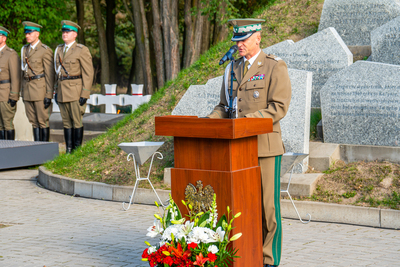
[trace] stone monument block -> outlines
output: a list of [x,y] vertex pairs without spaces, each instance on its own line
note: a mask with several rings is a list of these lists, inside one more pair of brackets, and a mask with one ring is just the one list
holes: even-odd
[[329,27],[334,27],[348,46],[369,46],[371,41],[370,35],[371,31],[393,19],[400,15],[400,0],[325,0],[320,20],[319,31],[321,31]]
[[[292,86],[292,97],[290,106],[287,115],[281,121],[282,137],[287,152],[304,153],[309,153],[309,140],[310,118],[311,97],[312,83],[312,72],[292,69],[288,70]],[[180,115],[204,117],[210,114],[215,106],[220,102],[220,93],[223,76],[218,77],[210,80],[204,85],[191,85],[173,111],[171,115]],[[303,161],[304,168],[295,168],[295,172],[303,172],[307,170],[308,162],[308,158]]]
[[220,92],[223,80],[223,75],[210,80],[204,85],[192,85],[188,88],[186,92],[175,108],[172,112],[172,115],[180,115],[193,116],[204,117],[210,114],[214,108],[219,102],[220,98]]
[[399,16],[371,32],[371,51],[372,49],[371,61],[391,64],[400,65],[400,16]]
[[323,123],[323,129],[324,141],[328,143],[386,146],[400,147],[400,66],[366,61],[358,61],[346,69],[337,73],[328,80],[321,91],[321,107]]
[[343,69],[346,68],[353,63],[353,56],[352,54],[334,28],[328,28],[295,43],[290,40],[262,49],[267,54],[273,54],[283,59],[288,66],[288,68],[311,71],[313,73],[312,98],[311,107],[320,107],[320,90],[330,76]]

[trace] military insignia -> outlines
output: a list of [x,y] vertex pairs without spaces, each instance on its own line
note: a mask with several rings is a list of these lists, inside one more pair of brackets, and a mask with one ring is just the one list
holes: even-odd
[[258,61],[258,66],[261,66],[262,62],[260,61]]
[[203,190],[203,184],[201,180],[198,180],[196,186],[190,183],[187,186],[185,190],[185,200],[187,204],[189,204],[193,207],[192,212],[197,213],[202,212],[200,211],[206,212],[211,209],[211,205],[213,200],[214,190],[210,185],[205,186]]
[[276,57],[275,60],[278,61],[283,60],[279,57]]
[[263,80],[265,78],[265,74],[261,74],[259,75],[255,75],[251,77],[248,81]]
[[253,96],[254,98],[258,98],[259,96],[259,92],[258,91],[254,91]]

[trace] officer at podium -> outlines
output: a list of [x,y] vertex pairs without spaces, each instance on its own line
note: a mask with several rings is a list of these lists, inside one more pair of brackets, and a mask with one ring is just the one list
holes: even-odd
[[16,111],[16,105],[19,98],[20,84],[20,78],[19,61],[17,52],[6,45],[7,39],[10,33],[6,28],[0,26],[0,139],[13,140],[15,139],[15,131],[13,121]]
[[[257,19],[234,19],[229,21],[233,27],[233,36],[231,40],[237,43],[240,58],[233,62],[233,70],[235,74],[233,78],[233,113],[235,118],[273,118],[273,133],[258,135],[258,159],[261,170],[262,188],[262,200],[263,212],[262,217],[263,247],[263,262],[266,267],[279,265],[281,260],[282,234],[280,203],[280,175],[281,157],[285,150],[281,136],[280,121],[287,113],[291,97],[291,86],[286,63],[281,59],[273,55],[267,55],[260,49],[261,33],[261,24],[265,20]],[[229,118],[229,92],[231,84],[231,63],[226,68],[220,95],[220,102],[208,117],[213,118]]]
[[73,22],[65,20],[61,22],[62,28],[62,36],[64,43],[57,47],[54,54],[55,68],[58,80],[55,98],[59,106],[64,128],[64,136],[66,144],[66,153],[71,153],[76,148],[82,144],[83,134],[83,125],[82,121],[86,106],[86,102],[90,97],[90,91],[92,84],[94,73],[92,61],[92,57],[88,48],[81,44],[76,44],[76,40],[80,26]]
[[42,27],[41,25],[27,21],[23,21],[25,37],[28,44],[22,47],[21,52],[21,68],[23,72],[22,91],[22,95],[24,102],[27,117],[33,128],[34,141],[49,141],[50,130],[49,125],[49,120],[52,110],[52,102],[54,87],[54,70],[53,53],[51,49],[39,40],[40,31]]

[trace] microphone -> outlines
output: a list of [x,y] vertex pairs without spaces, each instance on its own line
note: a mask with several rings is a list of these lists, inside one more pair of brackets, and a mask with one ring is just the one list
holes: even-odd
[[237,45],[233,45],[229,50],[223,57],[220,61],[219,64],[220,65],[224,64],[225,62],[229,60],[233,60],[234,58],[233,59],[233,54],[237,53],[238,47]]

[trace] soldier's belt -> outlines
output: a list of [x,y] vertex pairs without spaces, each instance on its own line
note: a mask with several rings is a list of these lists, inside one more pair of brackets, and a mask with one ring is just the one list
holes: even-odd
[[82,77],[82,75],[78,75],[80,76],[62,76],[58,79],[61,81],[66,80],[81,79]]
[[45,77],[45,74],[39,74],[41,75],[37,75],[29,77],[24,77],[27,82],[28,80],[28,82],[33,80],[38,79]]
[[11,82],[10,80],[2,80],[1,82],[0,80],[0,84],[8,83],[12,83]]

